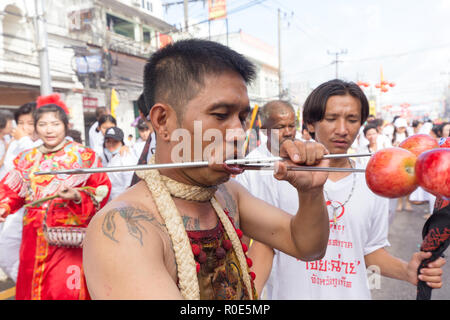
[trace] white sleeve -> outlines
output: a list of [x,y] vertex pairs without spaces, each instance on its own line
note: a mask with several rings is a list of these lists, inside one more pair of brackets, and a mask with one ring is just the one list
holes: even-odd
[[249,190],[249,186],[248,175],[249,174],[246,170],[244,173],[237,175],[234,179],[238,182],[248,190]]
[[95,130],[97,127],[98,126],[98,122],[95,122],[90,128],[88,132],[89,136],[89,147],[92,148],[95,146],[95,137],[94,139],[95,134]]
[[[128,171],[124,172],[108,172],[108,176],[111,182],[111,192],[109,200],[113,199],[122,193],[130,186],[134,171]],[[138,162],[136,158],[132,152],[129,152],[124,157],[116,156],[114,157],[109,164],[109,166],[125,166],[134,165]]]
[[367,242],[364,247],[364,255],[367,255],[379,249],[390,245],[388,240],[389,216],[389,199],[375,196],[374,204],[372,213],[370,218],[370,222],[369,229],[367,230],[369,237]]

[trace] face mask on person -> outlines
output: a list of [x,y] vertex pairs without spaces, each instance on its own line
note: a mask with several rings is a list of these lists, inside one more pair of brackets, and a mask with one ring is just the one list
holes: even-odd
[[111,152],[112,151],[110,151],[106,148],[104,148],[104,152],[106,157],[107,157],[108,161],[111,159],[120,152],[120,148],[118,148],[115,150]]

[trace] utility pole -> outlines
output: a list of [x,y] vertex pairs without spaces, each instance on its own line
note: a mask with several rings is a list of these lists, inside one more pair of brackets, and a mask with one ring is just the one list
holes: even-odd
[[281,71],[282,68],[281,63],[281,12],[279,8],[278,9],[278,70],[279,90],[279,98],[281,101],[283,94],[283,89]]
[[184,0],[184,16],[185,28],[185,32],[188,32],[188,4],[189,0]]
[[48,46],[46,25],[44,17],[44,0],[35,0],[35,26],[37,41],[37,50],[39,55],[40,77],[41,82],[40,89],[40,95],[48,95],[52,93],[51,80],[48,52]]
[[337,80],[338,78],[338,66],[339,62],[343,62],[339,60],[339,55],[346,54],[347,54],[347,49],[341,49],[341,51],[339,52],[331,52],[327,50],[327,52],[329,55],[333,55],[335,56],[335,60],[330,64],[334,64],[336,65],[335,70],[335,76]]

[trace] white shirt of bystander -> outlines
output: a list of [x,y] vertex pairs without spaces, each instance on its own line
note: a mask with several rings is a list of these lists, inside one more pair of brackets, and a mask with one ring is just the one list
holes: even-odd
[[[354,173],[335,182],[328,179],[324,187],[326,194],[327,206],[330,218],[330,233],[328,245],[325,257],[319,261],[303,262],[276,250],[271,273],[261,296],[268,299],[371,299],[364,256],[369,254],[379,249],[390,245],[387,239],[388,231],[388,200],[380,197],[372,193],[366,184],[364,174]],[[298,198],[297,191],[290,184],[277,180],[271,175],[262,175],[258,172],[246,171],[236,179],[254,195],[294,215],[298,209]],[[250,157],[271,155],[264,144],[248,156]],[[343,207],[342,205],[353,191],[349,201]],[[333,214],[333,207],[337,207],[335,220]]]

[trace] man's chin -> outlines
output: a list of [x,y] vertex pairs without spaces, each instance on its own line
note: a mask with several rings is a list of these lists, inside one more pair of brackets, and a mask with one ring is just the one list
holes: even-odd
[[197,171],[195,174],[195,179],[193,179],[203,186],[208,187],[216,186],[224,183],[228,181],[230,178],[232,174],[227,172],[223,170],[216,170],[212,168],[207,167],[205,168],[200,168],[201,172]]

